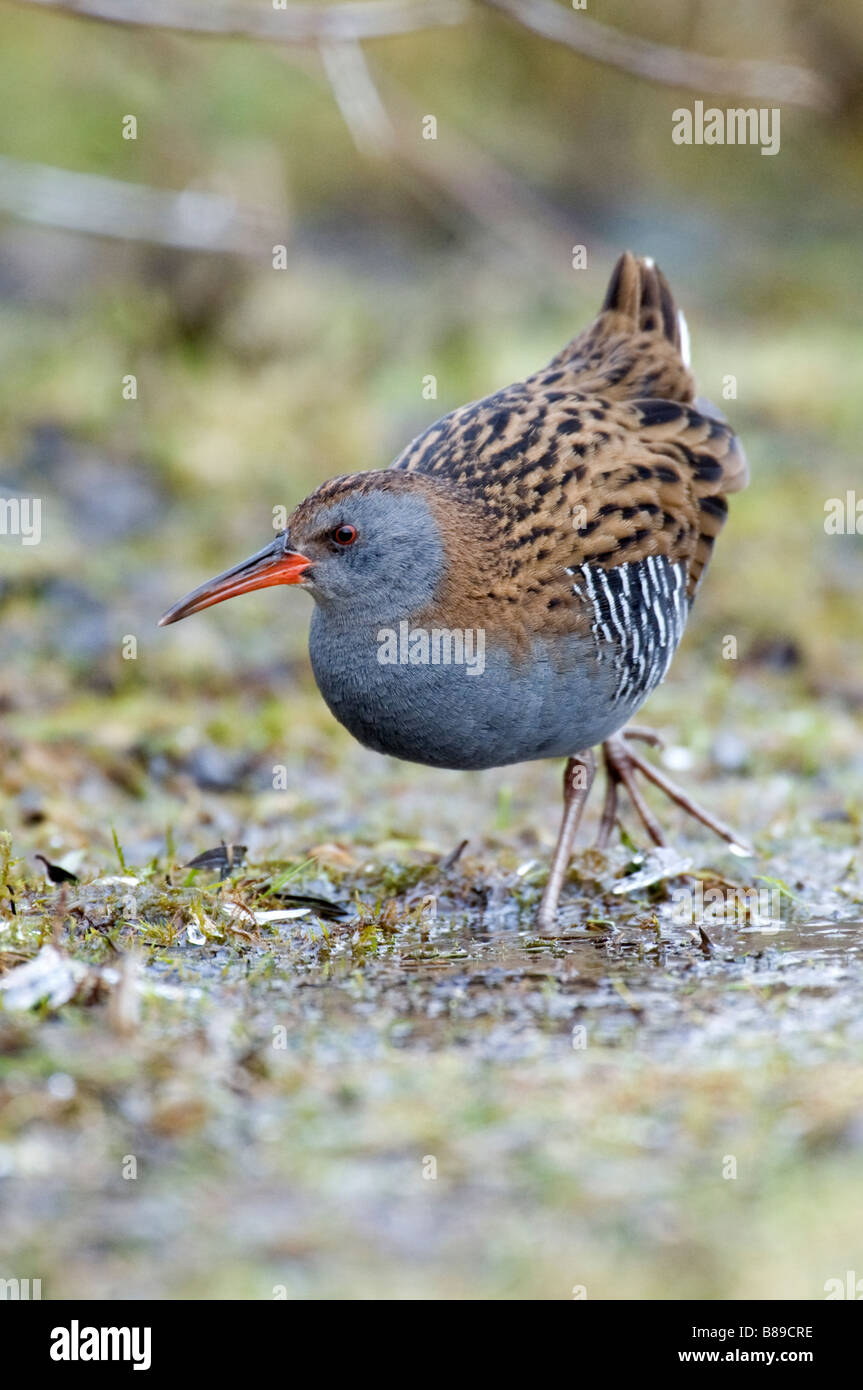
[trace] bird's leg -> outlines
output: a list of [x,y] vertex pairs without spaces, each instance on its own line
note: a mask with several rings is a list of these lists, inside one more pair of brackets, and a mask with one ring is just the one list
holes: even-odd
[[606,806],[600,828],[598,844],[607,845],[614,823],[618,784],[623,783],[638,815],[655,844],[662,845],[666,843],[661,828],[647,805],[635,779],[636,772],[640,773],[660,789],[689,815],[695,818],[725,841],[747,853],[752,853],[744,840],[729,827],[705,810],[672,781],[632,749],[628,744],[627,739],[639,739],[654,746],[661,746],[661,739],[650,731],[639,727],[625,730],[606,740],[602,746],[609,788],[613,787],[613,804],[610,789],[606,795]]
[[[652,837],[662,836],[661,828],[651,815],[631,778],[625,780],[614,761],[608,756],[607,745],[603,744],[604,763],[606,775],[606,792],[596,844],[597,848],[603,849],[607,848],[616,823],[619,785],[624,780],[639,812],[647,825]],[[625,738],[639,739],[654,747],[663,747],[663,741],[655,731],[639,726],[630,726],[625,732]],[[664,843],[661,838],[656,843]]]
[[596,847],[600,849],[606,849],[610,841],[617,819],[618,795],[619,779],[614,769],[605,757],[606,787],[605,796],[599,829],[596,841]]
[[571,855],[573,841],[595,776],[596,760],[592,750],[586,750],[568,759],[564,772],[563,785],[564,809],[555,850],[548,879],[536,917],[536,926],[541,929],[547,929],[554,926],[557,907]]
[[641,767],[640,759],[630,749],[620,733],[603,742],[602,746],[607,782],[606,800],[597,841],[599,848],[607,847],[615,822],[619,788],[620,783],[626,788],[635,810],[652,840],[659,846],[665,845],[665,839],[661,826],[648,806],[634,777],[635,767]]

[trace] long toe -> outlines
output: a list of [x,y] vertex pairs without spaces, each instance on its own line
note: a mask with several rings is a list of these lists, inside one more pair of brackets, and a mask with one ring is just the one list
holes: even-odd
[[[662,746],[662,740],[652,731],[638,727],[626,730],[612,737],[602,745],[609,782],[606,803],[608,808],[612,782],[621,783],[625,786],[637,814],[652,840],[658,845],[663,845],[665,840],[661,827],[648,806],[636,780],[636,775],[640,773],[686,813],[724,840],[738,853],[749,855],[755,853],[742,836],[709,812],[662,772],[629,746],[628,739],[636,739],[656,747]],[[605,809],[599,835],[609,837],[614,824],[608,825]]]

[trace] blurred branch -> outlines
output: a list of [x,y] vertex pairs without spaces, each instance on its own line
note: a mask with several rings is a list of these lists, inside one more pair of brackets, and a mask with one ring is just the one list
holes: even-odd
[[659,83],[703,92],[733,94],[745,98],[781,102],[828,111],[836,105],[836,95],[831,85],[818,74],[801,66],[758,60],[713,58],[627,35],[549,0],[479,0],[488,7],[506,14],[515,22],[548,39],[564,45],[593,60]]
[[[483,228],[496,242],[518,248],[520,254],[540,264],[552,276],[563,274],[569,263],[569,244],[577,238],[568,222],[488,154],[451,132],[444,148],[440,142],[424,142],[419,138],[422,116],[392,92],[388,98],[395,107],[395,122],[389,118],[359,49],[352,53],[329,50],[321,54],[337,99],[356,144],[366,154],[387,155],[409,180],[414,193],[440,221],[451,226],[455,210]],[[32,223],[83,233],[192,250],[258,256],[286,237],[277,208],[245,208],[226,195],[193,189],[165,190],[99,175],[21,161],[0,155],[0,211]]]
[[253,254],[271,242],[276,232],[276,214],[241,207],[231,197],[189,189],[177,192],[124,182],[108,177],[19,161],[0,155],[0,210],[28,221],[79,232],[154,243],[185,249]]
[[[283,10],[259,3],[242,5],[230,0],[29,0],[15,2],[103,22],[278,42],[283,57],[299,58],[297,45],[316,46],[335,98],[357,148],[365,155],[390,157],[412,181],[416,195],[443,219],[454,204],[498,239],[533,252],[535,259],[561,270],[568,262],[568,246],[579,239],[566,221],[484,151],[449,132],[445,147],[415,137],[421,117],[394,93],[395,122],[379,94],[359,41],[463,22],[473,10],[465,0],[366,0],[320,6],[292,2]],[[253,213],[221,195],[190,190],[177,193],[0,158],[0,208],[30,220],[71,229],[183,247],[251,253],[275,234],[276,212]],[[836,102],[827,80],[802,67],[765,61],[706,57],[621,33],[551,0],[478,0],[529,30],[604,64],[667,85],[826,109]]]
[[363,155],[380,156],[392,152],[394,134],[390,121],[359,44],[352,43],[320,44],[321,59],[334,96],[358,151]]
[[88,19],[118,24],[168,29],[222,36],[244,36],[260,40],[296,43],[346,42],[403,34],[424,29],[461,24],[470,12],[463,0],[358,0],[354,3],[336,3],[325,6],[289,2],[285,9],[275,9],[272,4],[244,5],[225,0],[125,0],[15,0],[19,4],[60,11]]
[[[258,4],[243,5],[227,0],[35,0],[15,0],[20,3],[105,22],[298,44],[346,43],[459,24],[469,18],[472,6],[464,0],[367,0],[318,6],[289,1],[284,10]],[[552,0],[478,0],[482,5],[506,14],[511,20],[543,37],[573,49],[589,59],[665,85],[826,110],[836,107],[837,94],[827,79],[802,66],[764,60],[712,58],[622,33]]]

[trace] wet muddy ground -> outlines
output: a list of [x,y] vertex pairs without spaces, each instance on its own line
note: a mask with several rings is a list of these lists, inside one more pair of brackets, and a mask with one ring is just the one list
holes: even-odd
[[[60,740],[44,763],[45,819],[20,827],[15,847],[29,850],[11,870],[0,930],[1,1178],[3,1266],[43,1281],[44,1296],[441,1297],[824,1297],[824,1283],[858,1266],[863,1234],[859,1197],[863,1136],[863,864],[843,771],[818,785],[764,771],[757,806],[741,770],[721,773],[710,750],[676,775],[756,838],[756,859],[742,860],[670,815],[675,848],[658,854],[635,844],[633,822],[610,852],[578,851],[555,935],[538,935],[530,924],[555,826],[558,767],[549,764],[468,778],[403,767],[362,752],[318,718],[327,743],[308,749],[295,791],[212,789],[224,752],[210,746],[189,771],[183,709],[149,749],[144,796],[116,786],[129,749],[90,749]],[[62,860],[80,881],[48,885],[30,850],[51,848],[64,801],[47,793],[64,767],[81,845]],[[40,796],[32,743],[20,738],[5,763],[8,786],[27,764],[29,817]],[[224,841],[248,846],[242,865],[183,869],[190,857]],[[835,753],[849,733],[839,712],[819,725]],[[295,915],[301,893],[327,899],[325,915]],[[20,968],[49,951],[50,972],[34,985]],[[750,724],[746,756],[763,758],[764,741]],[[666,719],[676,708],[672,684],[658,697]],[[27,996],[57,987],[54,1007]],[[667,762],[687,761],[673,743]]]

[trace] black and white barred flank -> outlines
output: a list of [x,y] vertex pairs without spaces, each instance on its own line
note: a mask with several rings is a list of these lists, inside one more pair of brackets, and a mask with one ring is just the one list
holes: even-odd
[[615,703],[643,700],[664,678],[684,630],[689,610],[686,566],[663,557],[650,556],[645,559],[625,563],[607,570],[587,563],[566,572],[576,577],[572,589],[592,611],[592,630],[596,645],[598,662],[611,661],[616,671]]

